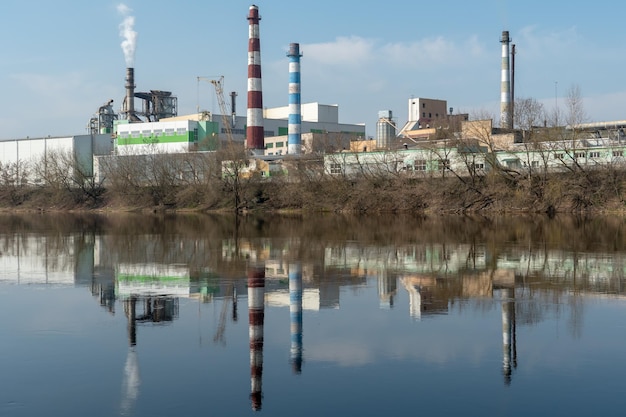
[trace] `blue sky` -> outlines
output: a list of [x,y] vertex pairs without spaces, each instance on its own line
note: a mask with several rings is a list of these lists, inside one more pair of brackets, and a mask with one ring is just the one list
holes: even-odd
[[[568,90],[577,85],[583,98],[587,121],[626,120],[626,85],[622,72],[626,65],[625,3],[610,1],[581,2],[478,0],[473,2],[450,0],[441,2],[345,0],[305,2],[277,0],[259,1],[261,46],[262,80],[265,107],[285,106],[288,102],[288,44],[300,43],[301,53],[302,101],[338,105],[341,123],[365,123],[368,135],[374,136],[378,110],[392,110],[399,126],[406,122],[410,97],[443,98],[454,111],[483,116],[487,114],[499,121],[501,33],[507,29],[516,47],[515,96],[543,101],[548,109],[564,105]],[[237,91],[237,113],[244,116],[246,107],[248,10],[253,1],[139,0],[118,1],[102,0],[4,0],[0,22],[2,57],[0,61],[0,87],[4,96],[0,110],[0,139],[81,134],[100,105],[112,98],[118,111],[124,96],[125,61],[121,45],[120,25],[125,17],[117,10],[120,4],[127,5],[137,36],[134,63],[137,91],[170,90],[178,97],[179,114],[194,113],[198,107],[220,113],[211,84],[198,81],[197,77],[224,75],[224,92]]]

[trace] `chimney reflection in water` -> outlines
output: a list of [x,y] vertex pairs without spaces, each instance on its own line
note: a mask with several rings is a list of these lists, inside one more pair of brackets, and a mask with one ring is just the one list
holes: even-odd
[[300,374],[302,370],[303,355],[302,338],[302,310],[303,306],[302,269],[300,264],[291,264],[289,270],[289,285],[290,307],[290,324],[291,346],[290,352],[292,369],[295,374]]
[[265,269],[264,265],[252,265],[248,267],[248,287],[249,333],[250,355],[251,389],[250,397],[253,410],[257,411],[262,409],[262,381],[263,363],[264,321],[265,285]]
[[507,386],[511,383],[512,369],[517,366],[515,339],[515,295],[514,288],[502,288],[502,319],[503,341],[503,369],[504,381]]

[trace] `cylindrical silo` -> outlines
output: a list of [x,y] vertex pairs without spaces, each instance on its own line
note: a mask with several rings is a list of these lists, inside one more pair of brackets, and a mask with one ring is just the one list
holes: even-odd
[[396,127],[395,123],[392,119],[392,110],[385,110],[383,111],[379,111],[378,116],[378,120],[376,126],[376,145],[378,149],[385,149],[389,148],[392,144],[396,136]]

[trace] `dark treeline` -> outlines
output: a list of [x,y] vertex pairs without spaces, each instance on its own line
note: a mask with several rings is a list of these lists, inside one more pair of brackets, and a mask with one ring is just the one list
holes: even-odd
[[[6,174],[0,180],[0,207],[10,210],[23,209],[44,210],[175,210],[224,211],[258,211],[365,212],[454,213],[477,212],[525,212],[540,213],[622,211],[625,205],[626,172],[613,166],[601,166],[586,170],[538,175],[512,175],[495,169],[478,176],[459,176],[449,173],[444,176],[419,177],[406,173],[387,175],[338,176],[325,173],[321,163],[317,161],[317,169],[312,169],[312,161],[302,160],[290,165],[289,174],[267,178],[254,171],[251,175],[242,175],[241,169],[247,162],[242,161],[240,167],[230,167],[233,171],[225,175],[214,156],[204,156],[206,164],[191,176],[183,178],[170,173],[179,172],[172,163],[191,164],[186,155],[173,162],[162,155],[150,156],[150,168],[137,163],[111,170],[105,182],[97,183],[91,178],[78,175],[67,176],[68,169],[60,170],[55,178],[49,172],[47,179],[39,184],[13,181]],[[145,175],[155,171],[160,175]]]

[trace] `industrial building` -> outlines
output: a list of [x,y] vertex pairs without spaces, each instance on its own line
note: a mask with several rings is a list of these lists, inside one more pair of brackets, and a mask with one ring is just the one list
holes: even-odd
[[88,134],[74,136],[15,139],[0,141],[0,166],[4,174],[11,174],[16,184],[25,185],[41,184],[45,181],[44,177],[46,173],[46,164],[55,159],[57,163],[63,162],[68,165],[63,168],[71,170],[79,169],[82,176],[93,176],[93,157],[99,155],[110,155],[113,149],[111,134]]
[[[411,97],[408,101],[408,120],[399,130],[391,110],[379,111],[375,140],[366,137],[365,125],[339,123],[339,105],[326,105],[315,102],[301,103],[300,47],[298,43],[291,43],[287,52],[289,77],[287,106],[264,108],[262,93],[260,34],[258,7],[251,4],[247,18],[249,27],[247,108],[244,116],[236,113],[236,92],[230,92],[230,107],[224,101],[223,76],[213,79],[198,76],[198,81],[209,81],[214,87],[221,115],[206,110],[187,115],[178,115],[178,100],[172,92],[155,89],[137,92],[133,59],[126,59],[125,93],[119,114],[113,108],[113,100],[106,101],[89,120],[87,127],[89,134],[65,137],[25,139],[0,141],[0,162],[5,170],[10,166],[18,167],[18,178],[26,183],[40,183],[43,179],[34,177],[35,169],[28,168],[56,153],[63,152],[79,163],[82,172],[99,180],[106,177],[103,166],[116,167],[116,158],[137,158],[136,164],[144,164],[148,155],[198,154],[188,160],[199,160],[204,157],[201,153],[214,151],[229,143],[241,145],[252,159],[262,159],[273,164],[281,164],[281,157],[305,154],[325,155],[325,171],[334,174],[356,175],[358,170],[350,160],[358,160],[358,165],[382,163],[386,171],[389,158],[396,158],[392,172],[440,172],[461,170],[469,154],[476,160],[476,167],[486,170],[491,169],[485,162],[485,153],[498,153],[494,159],[507,166],[530,165],[536,163],[534,153],[524,146],[524,132],[513,129],[514,99],[514,44],[511,52],[509,32],[502,31],[501,102],[501,118],[499,128],[486,120],[470,122],[468,114],[455,114],[445,100]],[[573,153],[572,161],[583,162],[582,155],[591,156],[593,164],[602,161],[620,162],[621,143],[626,122],[616,122],[601,126],[597,124],[573,127],[586,131],[576,145],[583,150]],[[391,151],[413,156],[399,158],[389,156]],[[556,170],[562,160],[545,166]],[[549,147],[555,149],[560,145],[554,141]],[[20,172],[30,172],[30,177],[26,179]],[[251,166],[269,165],[252,162]],[[562,150],[554,154],[569,155]],[[459,140],[466,141],[465,145],[459,145]],[[598,138],[603,141],[586,140]]]

